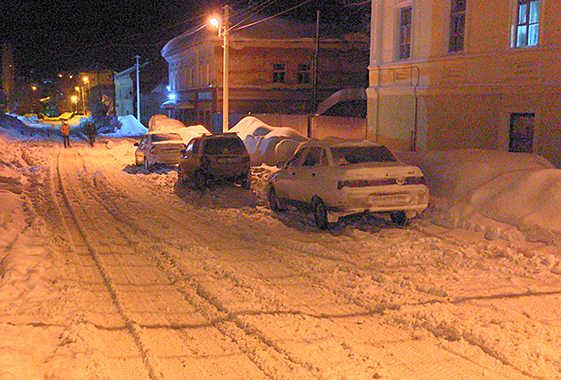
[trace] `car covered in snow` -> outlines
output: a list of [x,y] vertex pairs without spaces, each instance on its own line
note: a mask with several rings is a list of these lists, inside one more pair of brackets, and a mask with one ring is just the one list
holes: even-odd
[[144,165],[148,171],[155,165],[178,165],[181,156],[181,152],[185,149],[186,145],[180,134],[171,132],[153,131],[144,135],[139,142],[134,144],[137,148],[135,151],[135,165]]
[[199,190],[203,190],[211,183],[219,181],[225,181],[238,183],[245,189],[250,189],[250,158],[247,150],[242,140],[238,137],[236,133],[222,133],[220,134],[208,134],[198,137],[193,138],[189,143],[183,153],[179,163],[178,180],[181,184],[187,183]]
[[329,138],[322,140],[311,140],[300,145],[290,160],[277,172],[272,176],[267,192],[270,208],[276,212],[282,211],[286,205],[291,205],[303,210],[313,213],[316,225],[321,229],[327,228],[329,223],[338,221],[340,217],[363,212],[388,213],[396,224],[404,224],[427,208],[429,199],[429,191],[422,172],[418,167],[405,165],[398,160],[385,146],[362,140],[348,140]]

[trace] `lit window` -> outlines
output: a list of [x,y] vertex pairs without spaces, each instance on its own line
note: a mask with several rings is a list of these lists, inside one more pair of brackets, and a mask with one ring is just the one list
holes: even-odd
[[533,46],[538,44],[538,32],[539,22],[540,4],[539,0],[518,0],[517,15],[517,20],[513,30],[514,33],[513,44],[516,47]]
[[273,83],[285,83],[285,72],[286,74],[285,68],[285,64],[273,64]]
[[466,9],[466,0],[451,0],[450,23],[449,50],[451,52],[458,52],[463,50],[464,46],[465,17]]
[[412,12],[412,6],[406,6],[408,7],[401,8],[399,12],[399,25],[398,58],[401,59],[406,59],[410,57],[411,41]]
[[298,64],[297,83],[300,84],[309,84],[310,82],[310,64]]

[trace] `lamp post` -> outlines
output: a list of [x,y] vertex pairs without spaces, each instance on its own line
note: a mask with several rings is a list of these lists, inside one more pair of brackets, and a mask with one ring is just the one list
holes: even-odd
[[218,29],[218,35],[223,37],[223,47],[224,51],[223,58],[223,100],[222,98],[223,106],[223,132],[227,132],[229,129],[229,47],[228,43],[229,31],[229,12],[230,10],[228,4],[224,8],[224,16],[221,23],[217,17],[210,18],[210,24]]
[[75,90],[81,95],[82,107],[83,113],[85,116],[85,109],[84,92],[84,87],[82,86],[75,86]]
[[[84,87],[86,83],[88,86],[88,101],[91,97],[91,87],[90,83],[89,78],[88,76],[84,76],[82,79],[84,83]],[[85,105],[85,101],[84,103],[84,114],[86,109]]]

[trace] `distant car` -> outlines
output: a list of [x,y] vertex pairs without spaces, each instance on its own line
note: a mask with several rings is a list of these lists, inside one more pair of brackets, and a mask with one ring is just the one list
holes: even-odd
[[389,213],[394,222],[401,225],[407,224],[409,220],[427,208],[429,199],[429,191],[425,183],[423,174],[418,167],[404,165],[384,146],[365,141],[336,139],[332,138],[323,140],[311,140],[300,145],[290,160],[272,177],[268,190],[268,199],[271,210],[278,212],[283,210],[286,205],[293,205],[300,209],[313,213],[316,225],[321,229],[327,228],[330,222],[336,222],[340,217],[363,212]]
[[234,133],[224,133],[220,134],[209,134],[194,138],[189,142],[179,162],[178,180],[181,184],[186,183],[192,184],[197,190],[202,190],[208,186],[211,182],[220,181],[226,181],[238,183],[245,189],[250,189],[250,158],[246,148],[241,139]]
[[143,136],[139,142],[134,144],[137,148],[135,152],[135,164],[138,166],[143,164],[148,171],[155,165],[178,165],[181,155],[186,146],[183,140],[179,134],[171,132],[149,132]]

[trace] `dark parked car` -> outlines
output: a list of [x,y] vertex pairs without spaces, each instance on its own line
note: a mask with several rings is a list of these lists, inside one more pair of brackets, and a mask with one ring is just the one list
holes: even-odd
[[181,184],[186,183],[193,185],[197,190],[202,190],[212,182],[223,181],[238,183],[245,189],[250,189],[250,158],[246,148],[241,139],[234,133],[223,133],[221,134],[211,134],[193,138],[189,143],[184,151],[179,163],[178,180]]

